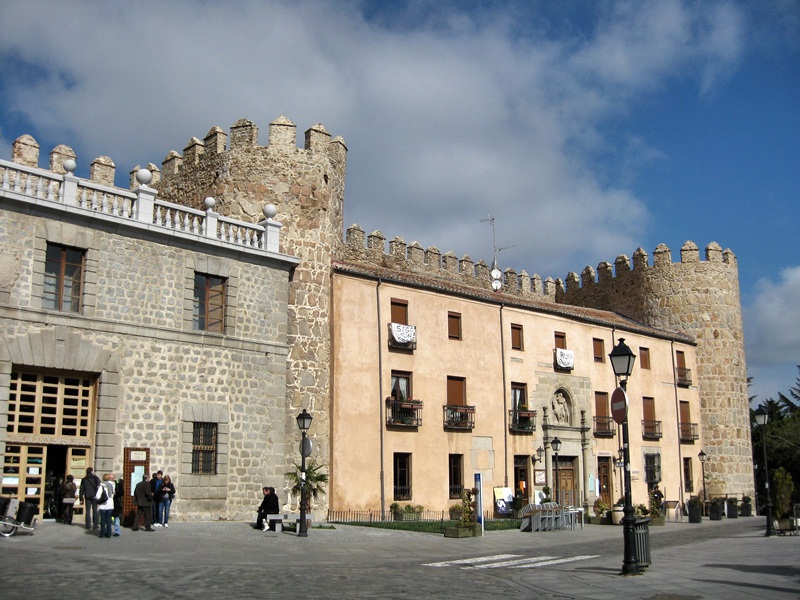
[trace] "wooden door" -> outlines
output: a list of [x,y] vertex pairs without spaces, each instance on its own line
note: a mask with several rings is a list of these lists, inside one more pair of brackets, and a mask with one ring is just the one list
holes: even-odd
[[613,491],[613,469],[610,457],[598,457],[598,476],[600,491],[600,500],[609,507],[613,505],[612,493]]

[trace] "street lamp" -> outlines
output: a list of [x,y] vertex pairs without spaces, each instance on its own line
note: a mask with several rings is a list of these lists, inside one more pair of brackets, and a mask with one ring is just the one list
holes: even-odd
[[559,489],[558,456],[559,452],[562,442],[556,436],[551,442],[551,446],[553,450],[555,457],[555,499],[556,503],[560,506],[559,497]]
[[[622,570],[622,575],[631,575],[640,574],[640,569],[636,553],[635,526],[635,520],[631,494],[631,476],[629,438],[627,410],[627,381],[632,371],[636,357],[631,350],[624,342],[624,338],[619,338],[619,342],[612,350],[609,357],[615,376],[618,380],[625,400],[624,413],[624,419],[614,418],[618,423],[622,420],[624,460],[625,501],[622,521],[624,529],[624,560]],[[614,413],[615,403],[612,401],[612,413]]]
[[305,494],[306,476],[306,457],[310,452],[310,447],[307,449],[307,432],[311,425],[313,418],[304,407],[302,412],[296,418],[298,427],[301,431],[301,482],[300,505],[300,520],[298,528],[298,537],[307,537],[306,502]]
[[764,471],[765,488],[766,494],[766,530],[765,535],[767,537],[776,535],[773,519],[773,508],[771,498],[769,483],[769,478],[766,443],[766,426],[769,419],[769,415],[766,409],[762,405],[755,411],[754,415],[756,423],[761,431],[762,440]]
[[703,502],[705,507],[707,497],[706,481],[705,464],[707,459],[707,455],[702,449],[698,455],[699,461],[700,459],[702,469],[703,487]]

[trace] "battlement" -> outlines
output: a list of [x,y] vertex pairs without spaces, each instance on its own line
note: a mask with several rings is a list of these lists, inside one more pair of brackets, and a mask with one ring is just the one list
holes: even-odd
[[[386,239],[380,231],[376,231],[367,236],[359,225],[355,224],[347,228],[343,257],[346,260],[371,264],[380,267],[424,274],[445,279],[465,286],[491,290],[490,266],[482,259],[476,263],[467,254],[459,258],[452,252],[441,253],[439,249],[432,246],[425,249],[416,241],[407,245],[399,235],[390,241],[388,254],[386,250]],[[518,274],[511,268],[504,270],[502,292],[510,294],[516,294],[526,298],[534,298],[554,302],[558,283],[551,278],[543,279],[537,274],[531,276],[524,270]]]

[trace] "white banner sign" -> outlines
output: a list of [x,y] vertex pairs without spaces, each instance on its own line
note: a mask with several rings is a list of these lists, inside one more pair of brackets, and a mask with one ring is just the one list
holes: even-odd
[[412,326],[395,323],[391,323],[391,329],[393,338],[395,342],[405,344],[415,342],[416,338],[416,330],[415,326]]

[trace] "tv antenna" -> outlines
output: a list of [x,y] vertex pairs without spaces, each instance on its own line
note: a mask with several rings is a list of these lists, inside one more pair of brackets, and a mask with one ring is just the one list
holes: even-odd
[[498,248],[497,249],[496,241],[495,218],[488,214],[488,218],[479,220],[482,223],[491,222],[493,237],[493,259],[492,268],[490,274],[492,279],[491,284],[493,290],[499,291],[502,286],[502,273],[498,267],[497,257],[498,253],[506,249],[514,248],[514,245]]

